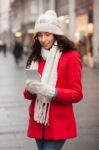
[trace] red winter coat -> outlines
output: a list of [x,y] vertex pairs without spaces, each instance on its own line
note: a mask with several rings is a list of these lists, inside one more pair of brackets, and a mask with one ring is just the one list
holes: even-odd
[[[77,136],[76,129],[76,124],[73,109],[73,105],[71,104],[79,102],[82,98],[82,93],[81,74],[81,70],[82,68],[80,56],[76,51],[72,51],[64,53],[63,53],[60,59],[59,60],[58,67],[57,72],[58,70],[58,77],[56,85],[56,87],[58,91],[57,99],[56,100],[52,100],[51,103],[49,118],[49,125],[47,125],[45,126],[35,122],[33,118],[34,114],[34,106],[36,95],[30,95],[26,88],[24,90],[24,95],[25,99],[31,100],[31,103],[29,109],[29,117],[28,136],[32,138],[42,139],[42,134],[44,137],[44,139],[58,140],[59,139],[67,139],[72,138]],[[41,75],[46,61],[42,60],[39,63],[39,68],[38,70]]]

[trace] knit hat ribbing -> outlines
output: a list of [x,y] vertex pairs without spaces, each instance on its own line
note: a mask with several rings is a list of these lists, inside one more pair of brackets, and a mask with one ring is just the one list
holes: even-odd
[[45,14],[40,15],[35,24],[34,31],[34,33],[43,32],[47,32],[52,33],[58,35],[64,35],[64,34],[60,25],[60,23],[56,14],[57,13],[52,10],[49,10],[44,13]]

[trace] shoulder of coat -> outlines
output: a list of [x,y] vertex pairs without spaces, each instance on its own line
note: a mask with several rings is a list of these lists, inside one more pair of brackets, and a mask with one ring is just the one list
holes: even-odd
[[70,58],[75,57],[80,57],[80,54],[75,50],[70,50],[72,51],[65,52],[61,55],[64,57]]

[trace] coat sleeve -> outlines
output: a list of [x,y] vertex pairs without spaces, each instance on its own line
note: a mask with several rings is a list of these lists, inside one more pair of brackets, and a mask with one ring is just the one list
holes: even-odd
[[58,93],[57,96],[57,100],[61,102],[74,103],[79,102],[82,98],[83,97],[82,90],[81,76],[82,64],[80,56],[78,53],[72,52],[72,56],[69,57],[68,60],[69,58],[68,63],[68,72],[67,70],[68,74],[67,73],[68,81],[68,88],[64,89],[66,88],[62,89],[64,88],[57,88]]
[[24,88],[23,93],[25,99],[32,100],[36,98],[36,95],[34,94],[29,93],[27,89],[28,88]]

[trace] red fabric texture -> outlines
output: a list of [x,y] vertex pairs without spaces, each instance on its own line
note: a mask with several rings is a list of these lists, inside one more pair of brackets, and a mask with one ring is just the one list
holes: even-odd
[[[73,138],[77,136],[77,131],[75,118],[73,110],[73,105],[71,104],[79,102],[82,98],[83,97],[82,90],[81,75],[82,65],[80,55],[75,51],[69,51],[71,52],[63,53],[60,59],[59,60],[57,71],[57,75],[58,75],[56,86],[58,93],[56,100],[52,100],[51,103],[49,118],[49,125],[44,126],[35,122],[33,118],[34,112],[34,107],[36,95],[30,95],[26,88],[24,90],[24,98],[27,99],[31,100],[31,103],[29,107],[29,123],[28,128],[27,135],[32,138],[42,139],[43,131],[44,133],[44,139],[58,140],[61,139],[68,139]],[[44,67],[45,62],[46,61],[42,60],[39,63],[39,70],[38,70],[41,75]]]

